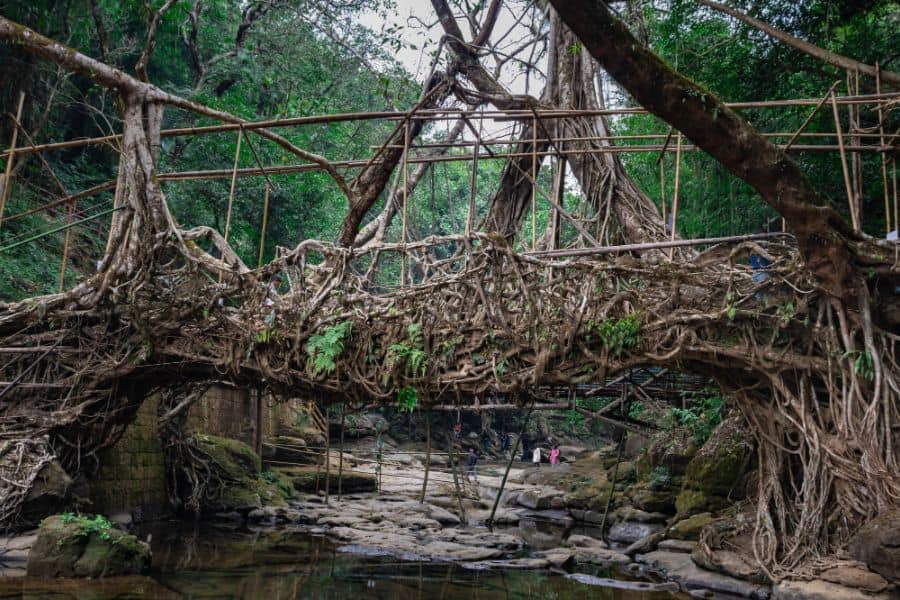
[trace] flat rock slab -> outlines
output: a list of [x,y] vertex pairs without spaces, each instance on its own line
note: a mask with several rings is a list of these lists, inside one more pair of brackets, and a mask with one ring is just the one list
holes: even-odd
[[627,555],[621,552],[615,550],[605,549],[598,547],[592,548],[576,548],[575,557],[576,563],[582,563],[597,564],[606,566],[613,565],[626,565],[631,562],[631,558]]
[[776,600],[896,600],[900,595],[896,588],[875,594],[867,593],[857,589],[822,580],[804,581],[787,580],[777,584],[773,589],[771,599]]
[[677,592],[679,589],[679,585],[673,582],[657,583],[625,581],[613,579],[598,577],[592,575],[580,573],[567,574],[565,578],[577,581],[582,584],[616,589],[637,591],[644,592]]
[[674,552],[678,552],[690,554],[696,545],[697,542],[672,539],[668,539],[659,542],[658,547],[659,550]]
[[668,578],[677,582],[683,591],[690,592],[701,590],[705,590],[747,598],[759,598],[768,597],[769,591],[766,587],[701,569],[695,564],[689,555],[681,552],[673,552],[662,550],[658,550],[641,556],[637,558],[652,569],[661,571]]
[[517,559],[480,561],[463,563],[460,565],[467,569],[482,570],[500,569],[507,570],[536,570],[545,569],[551,566],[551,562],[543,558],[519,558]]

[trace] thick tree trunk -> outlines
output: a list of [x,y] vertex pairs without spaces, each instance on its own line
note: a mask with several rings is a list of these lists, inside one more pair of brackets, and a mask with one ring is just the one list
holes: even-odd
[[[548,66],[548,80],[540,101],[530,97],[511,95],[483,68],[473,48],[462,41],[462,34],[446,0],[432,0],[432,4],[448,37],[448,46],[455,55],[457,68],[482,96],[501,109],[561,108],[592,109],[601,108],[594,85],[594,63],[585,51],[572,52],[575,36],[559,19],[551,18]],[[653,202],[639,190],[627,174],[617,154],[598,154],[570,156],[570,163],[584,195],[594,227],[587,226],[598,239],[606,238],[610,242],[636,243],[666,239],[663,222]],[[509,237],[516,235],[530,206],[532,194],[531,156],[509,160],[503,171],[500,183],[482,227]],[[547,140],[548,134],[555,140],[565,136],[592,138],[609,136],[608,125],[603,117],[580,117],[563,120],[538,121],[535,152],[546,152],[554,147]],[[532,153],[533,120],[525,120],[515,153]],[[611,145],[608,141],[566,142],[565,149],[591,150]]]
[[[379,159],[361,172],[352,183],[353,197],[349,197],[350,206],[341,226],[337,244],[346,247],[352,246],[357,238],[360,226],[366,215],[386,187],[391,175],[403,157],[403,146],[405,135],[404,127],[398,127],[387,143],[387,147],[381,154]],[[449,93],[443,74],[437,73],[426,84],[416,109],[423,110],[439,106]],[[415,140],[423,130],[426,121],[411,119],[409,123],[409,141]]]
[[696,144],[757,190],[766,202],[783,216],[796,236],[809,268],[831,294],[856,304],[859,281],[854,272],[849,239],[858,237],[841,217],[814,188],[793,160],[755,131],[753,127],[708,91],[675,72],[649,50],[640,44],[601,0],[550,0],[562,19],[576,34],[584,45],[613,78],[647,109],[681,131]]

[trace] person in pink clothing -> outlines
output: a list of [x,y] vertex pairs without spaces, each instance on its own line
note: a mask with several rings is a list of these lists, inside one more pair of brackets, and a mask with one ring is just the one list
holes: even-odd
[[554,446],[551,450],[550,455],[550,462],[553,467],[559,464],[560,450],[558,446]]

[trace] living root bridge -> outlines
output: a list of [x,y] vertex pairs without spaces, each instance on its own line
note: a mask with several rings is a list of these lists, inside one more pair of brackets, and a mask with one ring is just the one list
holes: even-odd
[[[207,228],[183,229],[172,218],[155,172],[163,104],[171,104],[230,122],[238,120],[165,93],[1,18],[0,38],[23,43],[23,48],[122,92],[125,103],[122,180],[111,238],[98,272],[67,292],[0,306],[0,347],[16,350],[2,356],[0,398],[0,522],[16,525],[21,505],[42,465],[56,458],[71,475],[94,468],[93,453],[116,438],[149,392],[161,387],[168,389],[161,409],[174,467],[196,476],[205,460],[174,425],[198,386],[224,378],[238,384],[266,381],[277,395],[298,391],[423,407],[465,394],[526,391],[536,386],[599,382],[615,372],[641,365],[668,365],[714,377],[747,417],[759,444],[759,491],[752,543],[756,561],[774,577],[810,569],[817,558],[833,553],[864,520],[900,501],[900,370],[897,363],[898,337],[871,303],[889,304],[895,278],[892,247],[849,232],[845,224],[826,228],[817,252],[809,235],[800,239],[804,260],[789,246],[747,242],[689,260],[662,262],[658,255],[560,259],[518,254],[499,236],[451,237],[401,245],[376,244],[359,251],[307,240],[258,271],[249,271],[219,234]],[[291,291],[267,304],[266,288],[275,272],[288,272]],[[808,214],[824,217],[799,194],[785,213],[789,221]],[[745,265],[750,253],[766,257],[773,266],[761,273]],[[827,277],[828,263],[849,255],[853,259]],[[396,286],[398,262],[407,260],[406,278]],[[200,247],[203,240],[218,249],[219,259]],[[842,251],[830,253],[822,240],[834,240]]]

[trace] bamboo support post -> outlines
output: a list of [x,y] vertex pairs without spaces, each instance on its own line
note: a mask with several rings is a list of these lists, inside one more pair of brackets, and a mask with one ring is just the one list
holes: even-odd
[[664,225],[664,230],[668,231],[668,225],[666,211],[666,191],[665,184],[666,186],[665,173],[665,161],[661,160],[659,161],[660,173],[660,187],[661,209],[661,213]]
[[226,215],[226,220],[223,237],[225,242],[228,242],[233,206],[233,201],[235,192],[238,169],[243,133],[243,129],[238,129],[237,143],[232,173],[230,189]]
[[[672,222],[671,227],[670,242],[674,242],[676,237],[677,221],[679,199],[680,179],[682,136],[680,131],[677,136],[676,147],[676,162],[674,186],[672,205]],[[670,261],[674,258],[674,247],[670,247],[668,257]]]
[[490,514],[486,522],[487,527],[492,531],[494,517],[507,481],[511,466],[518,452],[522,438],[527,428],[528,423],[535,406],[533,399],[531,406],[525,417],[514,447],[513,448],[505,469],[504,474],[502,478],[500,487],[495,498]]
[[[476,134],[473,148],[472,169],[470,185],[470,195],[466,218],[465,231],[466,237],[470,237],[474,223],[474,218],[476,210],[476,194],[477,184],[478,158],[480,149],[481,135],[480,129]],[[474,126],[469,128],[474,131]]]
[[260,385],[257,389],[256,416],[256,451],[258,456],[262,456],[264,436],[263,415],[264,389]]
[[326,439],[325,444],[325,503],[328,506],[330,497],[330,429],[328,417],[328,410],[326,407],[325,412],[325,421],[326,425],[325,430],[325,435]]
[[459,481],[459,476],[457,470],[457,462],[456,445],[455,441],[451,441],[451,445],[450,460],[455,490],[458,502],[460,522],[461,526],[466,527],[467,525],[467,520],[462,497],[462,493]]
[[[404,129],[404,145],[402,159],[402,220],[401,243],[406,243],[407,239],[408,219],[408,167],[410,135],[409,123],[407,122]],[[406,280],[407,256],[405,252],[401,255],[401,276],[400,287],[405,289]]]
[[19,128],[17,124],[21,121],[21,117],[24,104],[25,96],[24,91],[20,91],[17,111],[12,130],[10,148],[6,161],[4,176],[2,183],[2,189],[0,189],[0,229],[2,229],[3,220],[3,216],[12,185],[11,177],[14,160]]
[[[72,227],[67,227],[65,231],[63,248],[61,260],[59,280],[59,292],[63,292],[65,289],[65,277],[67,262],[71,241]],[[66,224],[71,224],[73,208],[72,204],[69,204],[67,208],[66,217]]]
[[337,489],[339,502],[342,498],[342,485],[343,465],[344,443],[346,408],[346,402],[341,402],[341,418],[340,427],[339,450],[338,481],[338,487]]
[[265,185],[263,213],[262,220],[259,249],[258,260],[258,268],[263,266],[264,253],[268,214],[270,191],[270,186],[268,180]]
[[531,249],[536,250],[536,215],[537,193],[537,179],[538,175],[537,170],[537,128],[538,120],[535,115],[532,122],[532,144],[531,148],[532,168],[532,186],[531,209],[531,223],[532,227],[531,238]]
[[842,169],[844,182],[848,200],[850,214],[854,231],[859,231],[859,226],[858,217],[855,210],[855,205],[846,156],[845,148],[844,144],[836,95],[832,94],[831,98],[832,102],[833,115],[838,142]]
[[432,447],[431,430],[431,413],[427,411],[425,415],[426,425],[426,450],[424,470],[424,475],[421,493],[419,498],[420,503],[424,503],[426,495],[431,461],[431,451]]
[[[859,152],[852,152],[850,156],[851,164],[851,180],[853,187],[854,203],[860,228],[862,228],[863,215],[862,196],[862,170],[861,157]],[[859,105],[848,105],[848,124],[849,122],[848,134],[850,138],[850,145],[854,147],[858,146],[860,142],[858,135],[860,127],[859,112]],[[858,72],[852,72],[848,71],[847,76],[848,94],[854,94],[854,89],[858,90],[859,83],[858,76]]]
[[[884,152],[880,153],[881,162],[885,217],[885,223],[886,233],[890,233],[893,229],[890,201],[890,193],[888,183],[887,154]],[[885,147],[884,126],[884,116],[883,105],[879,101],[877,110],[878,118],[879,136],[880,146]],[[880,69],[880,64],[876,61],[875,65],[876,77],[876,93],[880,93],[881,86]],[[894,228],[899,226],[894,220]]]

